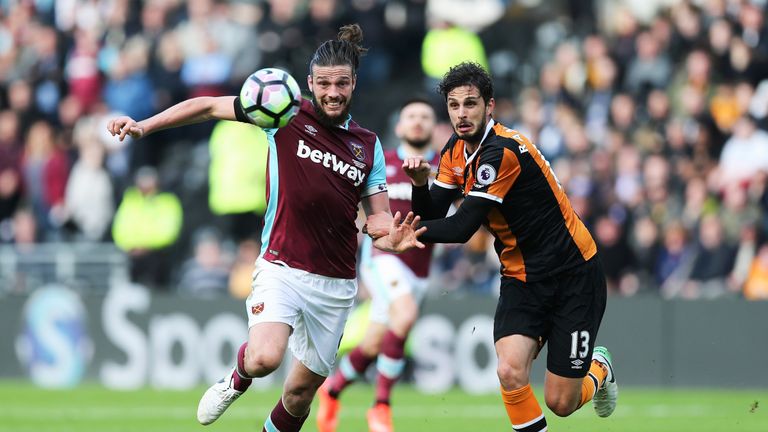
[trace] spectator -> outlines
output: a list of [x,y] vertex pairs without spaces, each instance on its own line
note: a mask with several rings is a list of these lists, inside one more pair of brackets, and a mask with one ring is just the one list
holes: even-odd
[[220,223],[226,237],[237,242],[247,239],[258,239],[261,233],[262,217],[266,209],[266,193],[267,185],[266,172],[268,145],[266,135],[262,130],[243,123],[227,121],[218,121],[209,140],[210,157],[209,182],[209,204],[211,211],[221,219]]
[[118,58],[112,65],[109,71],[109,78],[104,88],[104,99],[109,109],[124,113],[129,116],[139,118],[144,118],[151,115],[155,112],[152,83],[147,73],[148,59],[148,47],[146,41],[139,37],[135,37],[129,41],[123,49]]
[[103,166],[105,148],[89,134],[79,142],[79,159],[74,165],[66,187],[66,212],[77,233],[75,238],[96,242],[103,240],[108,229],[114,213],[113,190],[111,179]]
[[600,146],[604,145],[606,135],[608,126],[611,101],[614,96],[614,90],[617,74],[617,67],[614,61],[606,55],[593,60],[591,68],[588,64],[588,81],[590,85],[591,91],[587,97],[587,102],[584,121],[590,135],[596,143]]
[[609,119],[611,125],[614,129],[628,137],[631,136],[637,126],[636,123],[636,105],[633,99],[629,94],[623,93],[616,94],[611,100]]
[[747,46],[756,51],[759,55],[764,56],[768,55],[768,30],[765,26],[765,11],[760,9],[765,7],[765,3],[759,6],[750,2],[745,2],[740,5],[738,17],[741,32],[740,36]]
[[743,233],[743,228],[749,226],[760,217],[760,212],[757,207],[756,203],[750,202],[747,188],[733,184],[723,192],[722,203],[719,215],[723,224],[725,240],[729,243],[736,244]]
[[43,118],[42,114],[35,106],[32,92],[32,88],[29,82],[23,79],[18,79],[11,82],[7,88],[7,96],[9,108],[18,115],[20,127],[19,128],[22,135],[26,133],[32,124],[36,121]]
[[183,294],[187,294],[195,297],[208,298],[220,297],[226,294],[228,289],[229,265],[226,257],[222,250],[220,235],[215,230],[203,228],[196,233],[194,241],[194,256],[183,264],[178,284],[178,291]]
[[183,55],[180,44],[179,37],[175,32],[168,32],[161,37],[156,47],[155,56],[150,60],[148,72],[149,76],[155,87],[156,95],[156,106],[158,110],[164,109],[182,100],[186,97],[186,88],[181,84],[180,73],[183,63]]
[[117,246],[128,253],[130,257],[130,275],[133,282],[144,284],[154,288],[167,289],[170,281],[170,261],[171,248],[178,238],[182,225],[182,208],[176,195],[170,192],[160,192],[158,188],[158,175],[154,168],[142,167],[136,173],[134,186],[127,189],[117,210],[112,229],[112,234]]
[[100,99],[101,88],[102,84],[97,59],[99,48],[98,35],[93,32],[84,30],[76,30],[74,36],[74,46],[66,63],[65,70],[67,84],[71,95],[78,100],[85,111],[89,111]]
[[659,240],[659,231],[657,226],[649,217],[642,217],[634,223],[634,230],[630,239],[630,244],[635,261],[635,266],[634,270],[639,282],[638,289],[647,289],[655,285],[653,278],[655,269],[658,262],[661,251],[661,246]]
[[663,245],[660,252],[658,261],[655,268],[655,273],[657,286],[662,287],[672,284],[677,284],[689,270],[691,259],[691,252],[688,239],[688,233],[682,224],[678,221],[672,221],[664,231]]
[[757,128],[754,119],[748,116],[743,116],[734,124],[733,136],[727,140],[723,149],[716,175],[719,188],[724,189],[731,183],[744,185],[760,171],[768,171],[768,133]]
[[739,293],[743,289],[750,274],[752,264],[756,257],[758,246],[758,233],[756,223],[752,222],[746,224],[742,227],[736,252],[733,268],[728,278],[727,285],[728,290],[733,293]]
[[43,120],[39,120],[32,125],[27,135],[22,162],[22,168],[27,195],[36,219],[40,237],[44,241],[54,241],[59,239],[61,225],[64,221],[64,212],[65,190],[68,177],[69,163],[66,153],[57,147],[55,132],[51,125]]
[[714,214],[704,216],[699,226],[699,239],[693,250],[693,259],[690,271],[682,284],[672,285],[667,286],[664,294],[668,297],[680,297],[685,299],[714,298],[727,294],[726,279],[733,269],[735,254],[733,246],[725,241],[723,234],[723,228],[720,218]]
[[651,89],[664,86],[672,70],[672,66],[669,60],[661,50],[660,42],[649,32],[641,32],[636,39],[636,56],[630,64],[628,68],[624,83],[627,89],[640,100],[645,100],[647,95]]
[[609,293],[614,294],[622,293],[629,294],[637,291],[637,279],[630,276],[635,264],[635,257],[627,242],[627,238],[624,234],[622,225],[611,216],[605,216],[598,219],[594,229],[595,238],[602,261]]

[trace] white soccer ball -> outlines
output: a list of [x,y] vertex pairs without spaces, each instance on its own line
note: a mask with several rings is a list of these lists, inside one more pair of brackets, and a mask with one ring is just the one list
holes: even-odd
[[285,126],[295,117],[299,110],[301,101],[301,94],[299,86],[294,78],[288,72],[275,68],[265,68],[257,71],[248,77],[242,87],[239,97],[246,114],[254,125],[264,128],[279,128]]

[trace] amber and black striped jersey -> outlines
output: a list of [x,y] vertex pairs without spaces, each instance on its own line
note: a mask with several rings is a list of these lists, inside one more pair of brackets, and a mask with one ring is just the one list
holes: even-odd
[[585,262],[596,254],[596,244],[584,224],[576,214],[548,162],[528,138],[518,132],[491,120],[481,144],[473,154],[467,155],[464,141],[453,135],[442,151],[438,173],[433,188],[456,189],[466,197],[477,197],[492,201],[483,223],[495,238],[495,248],[500,258],[502,275],[525,281],[532,281],[556,274]]

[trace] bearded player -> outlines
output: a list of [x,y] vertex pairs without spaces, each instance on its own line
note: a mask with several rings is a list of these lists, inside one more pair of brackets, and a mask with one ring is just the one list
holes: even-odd
[[[246,301],[249,329],[248,342],[240,346],[233,371],[206,391],[198,404],[197,419],[203,426],[214,422],[250,385],[253,379],[269,375],[279,367],[289,344],[294,360],[284,384],[282,396],[264,423],[262,431],[297,432],[307,419],[314,394],[332,370],[344,326],[356,294],[357,209],[361,201],[367,214],[389,211],[383,151],[376,135],[352,121],[349,110],[360,58],[366,49],[361,47],[362,31],[358,25],[342,26],[337,39],[324,42],[315,52],[309,63],[308,86],[313,95],[313,102],[303,101],[298,115],[285,128],[265,129],[269,142],[268,177],[268,202],[262,238],[262,249],[255,268],[251,294]],[[122,140],[126,135],[138,138],[159,130],[215,119],[249,122],[238,97],[194,97],[139,123],[128,117],[119,117],[109,122],[108,130]],[[374,246],[394,251],[424,246],[417,241],[413,226],[418,220],[409,215],[403,224],[393,223],[391,233],[395,241],[375,241]]]
[[[501,262],[501,288],[494,321],[494,337],[502,399],[513,429],[522,432],[542,432],[547,430],[546,419],[529,383],[532,364],[544,344],[548,344],[544,390],[544,399],[551,411],[560,416],[569,416],[592,399],[596,414],[602,417],[610,416],[616,407],[618,392],[611,356],[605,347],[596,347],[595,342],[606,305],[606,282],[594,240],[575,212],[549,163],[528,138],[492,119],[495,105],[492,79],[482,67],[474,63],[462,63],[450,69],[439,84],[439,90],[444,99],[455,132],[442,151],[437,177],[430,188],[427,183],[431,164],[417,157],[407,159],[403,165],[413,184],[413,210],[426,220],[422,225],[428,229],[420,240],[431,243],[464,243],[483,224],[495,238],[495,248]],[[383,214],[368,217],[367,230],[373,236],[386,235],[391,216]],[[448,207],[459,195],[465,198],[456,213],[446,218]]]

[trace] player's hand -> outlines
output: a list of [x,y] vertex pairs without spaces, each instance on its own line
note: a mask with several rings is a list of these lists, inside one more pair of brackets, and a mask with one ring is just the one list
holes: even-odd
[[119,140],[123,141],[126,135],[129,135],[135,139],[141,138],[144,134],[144,129],[133,118],[126,116],[120,116],[109,121],[107,127],[112,136],[119,136]]
[[431,170],[431,165],[420,156],[407,157],[403,162],[402,168],[407,176],[408,174],[414,186],[423,186],[428,184],[429,177]]
[[389,232],[386,236],[380,237],[373,242],[374,246],[382,250],[390,252],[400,253],[413,248],[425,248],[424,244],[418,240],[418,237],[426,231],[426,227],[417,228],[420,220],[420,216],[415,216],[413,212],[409,212],[401,224],[400,222],[401,216],[400,212],[396,212],[390,223]]

